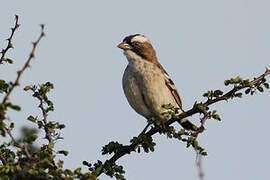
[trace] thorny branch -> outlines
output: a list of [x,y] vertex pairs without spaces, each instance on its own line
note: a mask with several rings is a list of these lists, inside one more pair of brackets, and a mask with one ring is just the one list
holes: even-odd
[[13,36],[16,30],[19,28],[20,24],[18,24],[18,22],[19,16],[17,15],[15,15],[15,24],[13,28],[11,28],[11,34],[9,38],[7,39],[8,43],[7,47],[4,49],[2,49],[1,53],[2,55],[0,60],[0,64],[4,63],[3,62],[3,61],[7,61],[7,58],[6,60],[5,55],[9,49],[13,48],[12,41]]
[[53,139],[51,135],[51,132],[48,126],[48,121],[47,116],[48,118],[48,113],[46,111],[44,107],[43,101],[39,96],[38,98],[40,102],[39,107],[40,108],[42,112],[44,125],[45,133],[46,134],[45,137],[49,142],[49,143],[53,142]]
[[[42,38],[43,37],[45,36],[44,30],[44,26],[42,23],[41,28],[41,33],[37,40],[38,41],[33,42],[33,47],[27,60],[22,69],[17,72],[17,77],[15,81],[8,90],[2,102],[2,104],[6,103],[10,95],[16,86],[19,86],[19,81],[24,71],[29,67],[30,67],[30,62],[35,56],[34,54],[37,46]],[[28,150],[25,146],[18,143],[15,139],[11,132],[11,129],[7,128],[6,129],[6,130],[11,139],[14,146],[18,148],[22,149],[22,150],[28,158],[31,158],[31,155]],[[10,38],[9,39],[9,43],[8,47],[11,46],[12,48],[11,42],[11,38],[12,38],[15,31],[18,26],[17,22],[18,20],[18,16],[16,16],[16,24],[14,28],[12,30],[12,34]],[[3,52],[2,50],[2,57],[4,57]],[[2,160],[2,157],[1,160],[4,164],[5,161]],[[4,53],[6,53],[7,50],[5,51],[4,49]],[[9,48],[5,48],[7,49]],[[2,58],[1,59],[2,61]]]
[[10,88],[9,88],[7,93],[4,98],[2,102],[2,104],[6,103],[7,99],[8,101],[9,96],[13,90],[16,86],[19,86],[19,81],[21,77],[21,76],[25,70],[29,67],[30,67],[30,62],[35,56],[34,54],[37,46],[42,38],[43,37],[45,36],[44,29],[44,24],[42,24],[41,27],[41,33],[37,41],[35,42],[33,42],[33,47],[31,52],[27,60],[22,69],[17,72],[17,77],[14,83],[13,82]]
[[[199,129],[202,128],[204,129],[204,125],[206,120],[208,119],[209,113],[203,112],[202,111],[202,110],[198,108],[197,104],[195,103],[193,107],[189,110],[180,114],[177,119],[173,118],[169,120],[165,123],[165,126],[168,126],[179,120],[193,115],[198,113],[202,113],[205,115],[204,116],[201,120],[201,125]],[[225,94],[217,98],[213,99],[209,99],[205,102],[200,104],[203,105],[201,106],[207,107],[217,102],[229,99],[233,94],[243,89],[248,87],[249,86],[245,86],[237,85],[239,86],[234,86],[234,88]],[[124,146],[123,150],[116,153],[108,160],[108,162],[113,163],[123,156],[130,153],[135,150],[138,145],[141,143],[137,142],[134,142],[136,143],[132,143],[129,145]],[[150,137],[155,134],[159,132],[161,129],[161,127],[154,127],[149,130],[149,131],[144,134],[146,137]],[[270,70],[266,69],[265,73],[254,79],[251,83],[255,84],[261,81],[262,79],[270,74]],[[198,133],[195,137],[197,138],[200,132],[198,132]],[[102,172],[101,172],[97,175],[99,176]]]

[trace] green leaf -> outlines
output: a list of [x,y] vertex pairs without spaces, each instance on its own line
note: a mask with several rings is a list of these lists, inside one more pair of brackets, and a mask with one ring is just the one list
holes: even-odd
[[67,156],[69,152],[64,150],[60,150],[59,152],[58,150],[58,154],[64,154],[62,155]]
[[242,85],[245,86],[250,86],[250,84],[249,79],[245,79],[247,80],[243,80]]
[[77,174],[81,174],[81,168],[78,168],[74,170],[74,173]]
[[203,156],[207,156],[207,152],[201,152],[202,157]]
[[58,129],[62,129],[66,127],[65,124],[59,124],[57,127]]
[[262,87],[261,86],[257,86],[257,89],[261,92],[263,92],[264,91]]
[[32,122],[36,122],[38,120],[32,116],[31,114],[27,119],[28,120]]
[[249,94],[251,90],[251,88],[249,88],[245,90],[245,94]]
[[11,104],[10,107],[10,108],[14,110],[19,111],[21,110],[21,107],[20,106]]
[[11,129],[15,128],[14,127],[14,123],[11,123],[10,126]]
[[211,91],[207,91],[207,92],[203,94],[203,97],[210,97],[211,95]]
[[269,89],[269,84],[267,83],[262,84],[264,85],[266,89]]
[[166,109],[173,109],[175,107],[173,105],[169,103],[169,104],[162,105],[163,108]]
[[230,80],[225,80],[224,83],[225,86],[228,86],[230,84]]
[[241,77],[237,76],[234,80],[235,83],[241,83],[243,80]]
[[24,90],[27,91],[31,89],[31,86],[25,86]]
[[221,96],[223,93],[221,90],[215,90],[214,92],[214,96],[217,97]]
[[13,60],[9,58],[4,59],[10,64],[13,64]]
[[7,92],[9,86],[4,80],[0,80],[0,93]]
[[241,98],[242,98],[242,93],[236,93],[235,96]]

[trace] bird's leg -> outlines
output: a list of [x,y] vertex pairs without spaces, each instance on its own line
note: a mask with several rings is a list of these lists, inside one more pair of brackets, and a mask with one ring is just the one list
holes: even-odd
[[139,136],[144,135],[146,131],[151,124],[152,123],[148,123],[141,133],[140,132]]

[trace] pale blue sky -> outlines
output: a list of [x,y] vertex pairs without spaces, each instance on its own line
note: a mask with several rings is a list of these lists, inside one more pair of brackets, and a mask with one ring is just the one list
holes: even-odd
[[[54,83],[55,89],[50,95],[55,104],[55,111],[49,115],[50,120],[59,121],[68,125],[63,134],[65,139],[57,143],[57,148],[70,150],[70,154],[65,160],[65,167],[70,168],[80,167],[83,160],[94,162],[98,159],[104,160],[110,157],[101,157],[101,147],[111,141],[117,141],[127,144],[131,138],[139,133],[146,124],[146,120],[134,112],[129,106],[124,96],[121,84],[122,75],[127,62],[121,51],[116,46],[125,36],[136,33],[145,34],[151,41],[156,50],[161,63],[174,81],[181,95],[185,109],[190,108],[194,102],[203,100],[202,95],[206,90],[220,88],[227,91],[223,84],[223,80],[240,75],[245,78],[251,78],[264,72],[266,66],[270,67],[270,10],[270,1],[264,0],[205,0],[131,1],[124,0],[112,1],[82,1],[63,1],[14,0],[1,2],[0,11],[0,47],[5,47],[5,39],[9,36],[15,13],[20,16],[20,29],[15,35],[14,43],[15,49],[10,51],[8,55],[14,59],[15,65],[1,65],[0,77],[14,80],[17,70],[23,65],[31,49],[30,42],[36,40],[40,31],[39,24],[46,23],[46,37],[41,41],[31,66],[23,75],[21,85],[11,97],[12,101],[24,107],[20,113],[9,111],[10,118],[16,122],[30,124],[25,120],[30,113],[34,115],[38,114],[37,103],[29,94],[21,91],[25,85],[42,83],[48,81]],[[209,155],[202,161],[207,180],[221,180],[234,179],[238,180],[269,179],[270,144],[269,139],[269,119],[270,91],[263,94],[222,103],[214,106],[221,115],[223,122],[207,121],[207,130],[199,139]],[[155,135],[154,139],[157,144],[155,153],[130,154],[120,159],[118,163],[125,166],[127,180],[166,179],[185,179],[194,180],[198,179],[195,163],[195,153],[190,149],[186,149],[183,143],[173,140],[169,140],[164,136]],[[111,179],[106,176],[100,176],[102,180]],[[198,121],[198,116],[193,116],[191,120]]]

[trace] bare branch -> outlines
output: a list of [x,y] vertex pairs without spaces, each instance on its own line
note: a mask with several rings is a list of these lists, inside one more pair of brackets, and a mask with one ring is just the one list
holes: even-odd
[[24,65],[22,69],[17,72],[17,77],[14,83],[12,84],[4,98],[2,102],[2,104],[6,103],[11,93],[16,86],[19,86],[19,81],[21,77],[21,76],[25,70],[29,67],[30,67],[30,61],[34,58],[34,54],[37,46],[42,38],[43,37],[45,36],[44,29],[44,24],[42,24],[41,27],[41,33],[39,37],[36,42],[33,43],[33,47],[31,52],[30,53],[29,57]]
[[19,28],[20,24],[18,24],[18,22],[19,16],[17,15],[15,15],[15,24],[13,28],[11,28],[11,34],[9,38],[7,39],[8,43],[7,47],[4,49],[2,49],[1,53],[2,55],[0,60],[0,64],[4,63],[3,62],[3,61],[7,61],[5,57],[6,54],[9,49],[13,48],[12,41],[13,36],[16,30]]
[[202,157],[203,159],[202,154],[201,156],[198,152],[197,157],[197,163],[196,163],[198,170],[199,174],[197,175],[199,175],[199,179],[202,180],[206,179],[204,178],[205,176],[202,166]]
[[12,141],[14,146],[21,149],[25,154],[27,157],[28,158],[30,159],[32,157],[28,150],[25,146],[18,143],[15,139],[11,132],[11,129],[7,128],[6,129],[6,130]]

